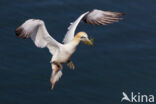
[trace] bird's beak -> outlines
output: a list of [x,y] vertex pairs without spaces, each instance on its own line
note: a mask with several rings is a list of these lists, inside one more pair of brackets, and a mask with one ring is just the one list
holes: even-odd
[[88,39],[88,38],[84,40],[83,43],[87,45],[93,46],[94,40],[93,38]]

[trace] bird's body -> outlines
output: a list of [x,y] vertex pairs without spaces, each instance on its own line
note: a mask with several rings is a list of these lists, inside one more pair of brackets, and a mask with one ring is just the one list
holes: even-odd
[[78,46],[79,42],[78,42],[73,41],[69,43],[64,45],[61,45],[57,51],[56,50],[56,54],[54,54],[51,60],[51,62],[56,61],[57,62],[64,63],[68,61],[73,53],[76,51],[76,47]]
[[119,21],[120,19],[121,21],[120,15],[121,17],[122,13],[113,12],[103,11],[95,9],[95,10],[88,12],[86,12],[79,16],[78,19],[70,25],[64,39],[63,38],[63,43],[61,43],[57,42],[54,38],[50,36],[47,30],[43,21],[42,20],[34,19],[30,19],[24,22],[20,27],[16,29],[16,35],[21,38],[31,38],[36,46],[40,48],[44,48],[46,47],[48,48],[50,53],[53,55],[50,62],[53,70],[50,81],[51,81],[52,85],[52,87],[53,89],[56,82],[57,82],[62,75],[62,68],[63,70],[62,64],[67,62],[67,65],[72,69],[76,68],[75,67],[70,58],[74,52],[75,52],[77,47],[81,41],[89,45],[91,45],[93,44],[91,40],[88,39],[88,35],[84,32],[80,32],[75,35],[75,31],[80,21],[83,21],[89,24],[96,25],[104,25]]

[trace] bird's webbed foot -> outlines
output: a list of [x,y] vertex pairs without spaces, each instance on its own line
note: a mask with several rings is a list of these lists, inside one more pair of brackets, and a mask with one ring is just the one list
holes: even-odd
[[54,61],[51,63],[54,64],[60,69],[63,69],[63,67],[61,63]]
[[75,68],[75,67],[71,60],[70,59],[67,63],[67,65],[70,69],[74,70]]

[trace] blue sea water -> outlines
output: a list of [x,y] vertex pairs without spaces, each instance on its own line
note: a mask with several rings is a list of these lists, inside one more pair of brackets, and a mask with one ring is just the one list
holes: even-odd
[[[1,0],[0,3],[0,77],[0,104],[121,104],[122,92],[128,93],[132,92],[144,94],[151,94],[156,95],[156,20],[156,1],[154,0]],[[47,49],[42,49],[36,48],[32,41],[30,39],[24,40],[17,38],[14,32],[14,30],[26,20],[30,18],[38,18],[44,20],[49,33],[57,40],[61,42],[66,32],[70,22],[74,21],[79,15],[94,8],[113,11],[125,12],[124,20],[107,26],[93,26],[82,23],[78,26],[77,32],[82,31],[86,32],[95,39],[95,43],[93,47],[89,47],[85,45],[81,44],[75,54],[73,55],[72,60],[77,68],[73,71],[68,69],[64,64],[63,76],[56,85],[54,91],[50,90],[51,85],[49,81],[51,72],[51,67],[49,62],[51,58],[51,56]]]

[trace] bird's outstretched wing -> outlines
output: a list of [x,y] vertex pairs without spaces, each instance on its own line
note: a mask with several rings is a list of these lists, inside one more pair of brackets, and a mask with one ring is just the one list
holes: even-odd
[[93,10],[86,15],[84,16],[83,21],[89,24],[96,25],[105,25],[110,24],[115,22],[119,22],[117,21],[121,20],[123,19],[119,17],[125,14],[124,13],[114,12],[109,11],[105,11],[94,9],[96,10]]
[[61,44],[61,43],[58,42],[49,35],[49,33],[48,33],[44,23],[42,20],[34,19],[30,19],[26,21],[21,25],[21,26],[17,28],[15,32],[16,32],[16,35],[20,38],[25,38],[23,39],[27,38],[31,37],[31,38],[36,46],[40,48],[42,48],[47,47],[52,55],[53,54],[54,54]]
[[68,28],[68,30],[64,38],[63,43],[65,44],[71,41],[72,41],[72,40],[74,37],[75,31],[77,27],[81,20],[85,22],[86,23],[94,25],[105,25],[110,24],[116,22],[117,22],[123,18],[121,18],[119,17],[125,14],[123,13],[116,12],[104,11],[95,9],[91,11],[89,11],[81,15],[75,22],[71,23],[71,24]]
[[74,37],[75,31],[79,23],[86,14],[90,12],[87,12],[83,14],[74,22],[69,24],[71,25],[68,27],[68,30],[63,40],[64,45],[65,44],[71,41],[72,41],[72,40]]

